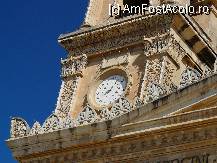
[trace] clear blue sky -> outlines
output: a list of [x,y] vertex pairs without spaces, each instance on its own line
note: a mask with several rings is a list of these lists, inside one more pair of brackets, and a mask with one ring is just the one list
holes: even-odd
[[59,76],[60,74],[60,58],[66,57],[66,53],[64,49],[57,44],[57,39],[60,34],[70,32],[75,30],[82,24],[85,13],[88,0],[1,0],[0,7],[0,62],[0,163],[12,163],[17,162],[12,158],[11,153],[4,142],[9,136],[10,120],[10,116],[18,116],[24,118],[31,126],[36,119],[41,123],[51,114],[55,107],[61,81]]

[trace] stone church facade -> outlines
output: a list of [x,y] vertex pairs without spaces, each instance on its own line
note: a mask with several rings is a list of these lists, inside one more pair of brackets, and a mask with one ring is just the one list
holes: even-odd
[[[54,112],[41,124],[36,121],[31,128],[24,119],[17,117],[11,119],[11,136],[7,141],[8,146],[11,150],[15,159],[22,163],[153,163],[213,163],[217,162],[217,0],[151,0],[147,2],[153,6],[166,4],[177,5],[208,5],[211,13],[190,15],[184,14],[161,14],[130,15],[119,17],[109,17],[108,12],[108,6],[115,0],[90,0],[84,23],[78,31],[60,35],[58,41],[68,52],[66,59],[61,60],[62,68],[61,76],[62,83]],[[115,1],[122,5],[131,1],[117,0]]]

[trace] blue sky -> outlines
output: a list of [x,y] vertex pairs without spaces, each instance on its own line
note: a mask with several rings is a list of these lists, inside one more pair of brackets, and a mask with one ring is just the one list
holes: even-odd
[[66,57],[66,51],[57,44],[57,39],[60,34],[70,32],[75,30],[82,24],[85,13],[88,0],[18,0],[2,0],[0,3],[0,55],[0,93],[0,163],[12,163],[17,162],[12,158],[11,153],[4,142],[9,136],[10,120],[10,116],[18,116],[24,118],[31,126],[35,120],[38,120],[41,124],[51,113],[54,110],[61,82],[60,77],[60,59]]

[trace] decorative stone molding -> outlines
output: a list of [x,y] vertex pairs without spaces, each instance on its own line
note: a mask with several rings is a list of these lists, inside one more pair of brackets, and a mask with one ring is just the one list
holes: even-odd
[[[106,162],[123,162],[123,155],[125,160],[133,160],[132,162],[139,160],[145,162],[144,160],[151,162],[159,162],[163,160],[158,157],[154,157],[157,152],[158,156],[169,156],[167,157],[163,157],[166,162],[170,160],[171,151],[179,155],[181,151],[181,161],[186,156],[182,154],[182,152],[188,152],[186,145],[190,142],[192,146],[191,147],[195,149],[200,149],[200,147],[208,147],[217,149],[215,143],[217,136],[216,120],[213,120],[214,123],[209,124],[201,122],[201,120],[197,120],[196,122],[186,123],[182,123],[178,125],[170,126],[165,129],[165,126],[158,127],[154,129],[150,130],[143,130],[139,132],[132,132],[128,134],[118,135],[113,136],[109,141],[92,144],[85,146],[77,147],[70,151],[64,153],[64,152],[58,153],[64,158],[68,158],[68,161],[83,162],[89,161],[96,162],[100,160],[100,159],[107,160]],[[206,158],[210,155],[202,151],[198,155],[202,158]],[[212,159],[216,159],[216,153],[213,149],[213,155]],[[194,153],[192,157],[187,157],[187,161],[191,161],[195,153]],[[47,159],[44,156],[44,158],[39,156],[41,161]],[[179,115],[176,120],[183,119]],[[112,130],[108,130],[110,134],[114,134]],[[206,160],[201,159],[197,162],[202,162]],[[50,158],[55,157],[51,153]],[[154,153],[150,152],[157,148]],[[148,159],[155,158],[155,161]],[[201,144],[202,141],[205,144]]]
[[30,131],[29,135],[31,136],[32,135],[38,135],[40,133],[41,127],[40,123],[36,121],[33,125],[33,126]]
[[84,109],[78,116],[76,120],[76,124],[79,125],[85,125],[96,122],[100,119],[99,118],[95,110],[93,109],[88,105],[85,107],[84,108]]
[[57,102],[57,107],[56,105],[55,113],[60,119],[64,119],[67,118],[74,100],[78,86],[78,84],[79,80],[82,75],[82,70],[86,68],[87,64],[87,57],[85,54],[81,54],[83,55],[76,57],[72,57],[72,56],[65,60],[62,60],[61,62],[63,67],[62,68],[62,75],[63,81],[61,87],[61,88]]
[[60,129],[60,121],[58,117],[58,116],[53,113],[54,114],[52,114],[47,118],[42,127],[40,131],[40,135],[42,133],[52,132],[57,130]]
[[60,120],[60,129],[64,129],[77,127],[76,126],[75,120],[73,120],[71,116],[70,117],[70,113],[65,119]]
[[214,64],[214,73],[217,73],[217,58]]
[[191,84],[200,80],[201,78],[201,74],[196,70],[190,67],[186,67],[186,68],[181,75],[180,89],[181,88],[185,87]]
[[154,83],[150,83],[148,86],[147,90],[147,94],[145,98],[145,102],[148,103],[146,102],[151,102],[156,100],[160,98],[161,97],[166,94],[166,92],[165,88],[164,88],[158,84]]
[[203,74],[203,78],[210,77],[208,76],[212,75],[212,71],[206,64],[204,67]]
[[[155,83],[150,83],[148,89],[148,93],[145,101],[139,99],[141,98],[136,97],[132,105],[126,98],[121,98],[115,103],[112,105],[111,109],[107,108],[103,108],[102,110],[96,111],[87,105],[79,115],[77,119],[72,119],[68,113],[64,118],[59,118],[59,116],[54,113],[50,116],[47,119],[42,126],[42,128],[37,121],[33,126],[31,130],[30,130],[29,126],[26,121],[20,118],[13,118],[11,122],[11,139],[18,138],[51,132],[62,129],[71,128],[77,127],[83,125],[87,125],[92,123],[96,123],[102,121],[111,120],[122,115],[127,113],[135,109],[141,108],[144,104],[156,100],[165,94],[165,89],[160,86],[159,84]],[[185,79],[186,83],[192,82],[196,82],[201,79],[197,71],[191,68],[187,68],[183,73],[183,79]],[[171,83],[171,89],[168,93],[176,91],[184,86],[188,85],[184,84],[180,87],[175,86],[175,84]]]
[[[84,32],[82,31],[77,33],[65,35],[59,38],[59,42],[69,51],[73,51],[73,55],[77,56],[83,53],[89,55],[97,53],[106,51],[110,49],[115,49],[115,48],[132,44],[140,40],[142,43],[144,35],[147,37],[156,35],[156,33],[164,33],[169,30],[169,27],[172,20],[173,15],[151,15],[147,16],[138,17],[132,20],[131,19],[127,20],[118,22],[120,23],[109,24],[109,26],[105,26],[98,28],[88,30]],[[154,27],[157,31],[151,31]],[[146,29],[151,29],[149,30]]]
[[116,102],[118,103],[115,103],[111,109],[111,114],[113,118],[118,117],[122,115],[131,111],[132,110],[132,106],[126,98],[121,98]]
[[173,35],[170,35],[170,41],[168,45],[168,48],[169,54],[173,59],[174,60],[178,63],[182,60],[183,57],[187,55],[188,57],[189,55],[186,51],[174,37]]
[[80,76],[82,75],[82,70],[86,68],[87,62],[87,56],[84,54],[76,58],[74,57],[69,57],[69,58],[65,60],[61,60],[62,67],[62,71],[61,76],[63,78],[69,77]]
[[[167,89],[159,83],[151,82],[147,83],[146,92],[144,100],[140,100],[140,98],[136,97],[132,105],[127,99],[123,97],[118,100],[111,108],[104,108],[101,110],[96,111],[95,109],[87,105],[79,115],[77,119],[72,119],[69,113],[70,106],[73,99],[72,97],[73,93],[73,86],[75,86],[79,77],[74,80],[65,81],[61,89],[62,93],[60,97],[62,104],[57,106],[61,106],[57,111],[47,118],[47,119],[41,127],[39,123],[35,122],[31,130],[30,130],[29,126],[26,121],[20,118],[13,118],[11,122],[11,139],[18,138],[51,132],[61,129],[71,128],[89,124],[113,119],[129,112],[135,109],[141,108],[145,104],[143,103],[148,103],[158,99],[162,96],[172,92],[174,92],[181,88],[185,87],[192,83],[197,82],[201,79],[201,74],[196,70],[190,67],[186,67],[186,70],[182,73],[181,78],[180,86],[178,88],[172,81],[169,86],[169,90],[165,90]],[[158,80],[163,80],[160,74],[165,74],[166,69],[162,69],[162,65],[166,65],[166,61],[164,57],[163,64],[160,60],[152,61],[147,60],[146,68],[151,65],[152,70],[159,68]],[[210,69],[205,66],[204,73],[204,78],[208,77],[212,74]],[[155,78],[150,75],[145,78],[153,82]],[[158,64],[153,62],[159,62]],[[157,66],[161,65],[160,67]]]
[[172,93],[177,91],[178,90],[178,86],[177,86],[173,83],[171,83],[169,89],[168,93]]
[[24,119],[17,117],[13,118],[12,117],[11,124],[10,136],[13,140],[13,138],[23,137],[28,135],[30,131],[30,128],[26,121]]
[[113,118],[111,114],[111,113],[108,108],[103,108],[100,112],[100,116],[99,114],[101,121],[104,121],[109,120]]
[[59,118],[63,119],[67,117],[70,111],[71,106],[75,97],[78,85],[79,77],[78,77],[71,78],[73,79],[63,81],[62,84],[58,99],[56,108],[55,113]]
[[176,90],[175,85],[172,84],[172,80],[174,71],[174,66],[170,60],[169,60],[167,55],[164,55],[162,58],[158,57],[159,58],[153,60],[149,60],[149,59],[146,61],[145,72],[142,83],[142,88],[140,94],[140,98],[144,100],[145,103],[153,101],[157,99],[163,95],[165,95],[174,91]]
[[144,102],[137,96],[134,100],[133,110],[134,109],[138,109],[144,105]]
[[171,40],[172,36],[168,33],[164,34],[165,35],[160,36],[159,32],[158,34],[155,38],[150,40],[151,39],[144,39],[145,43],[143,44],[145,45],[144,52],[147,57],[148,57],[155,54],[165,50],[170,46],[168,46]]

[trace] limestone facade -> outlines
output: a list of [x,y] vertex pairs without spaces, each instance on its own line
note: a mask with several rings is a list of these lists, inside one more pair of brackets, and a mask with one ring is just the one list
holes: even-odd
[[[104,0],[90,0],[84,24],[79,30],[71,33],[60,35],[58,41],[68,52],[66,59],[61,60],[62,68],[61,76],[62,84],[54,111],[41,126],[37,121],[31,128],[23,118],[12,118],[11,127],[11,137],[7,142],[15,158],[21,163],[37,163],[41,162],[50,163],[113,163],[124,162],[128,163],[165,162],[177,163],[192,162],[205,163],[217,161],[217,62],[217,35],[216,31],[217,15],[217,6],[216,1],[208,0],[194,2],[209,6],[211,10],[210,15],[196,15],[192,16],[181,14],[153,15],[133,15],[117,19],[107,18],[106,7],[114,1]],[[96,91],[100,84],[112,75],[124,76],[127,84],[120,97],[108,105],[101,105],[95,101]],[[151,5],[160,5],[168,2],[152,0]],[[179,2],[173,1],[179,4],[194,3],[191,1],[183,0]]]

